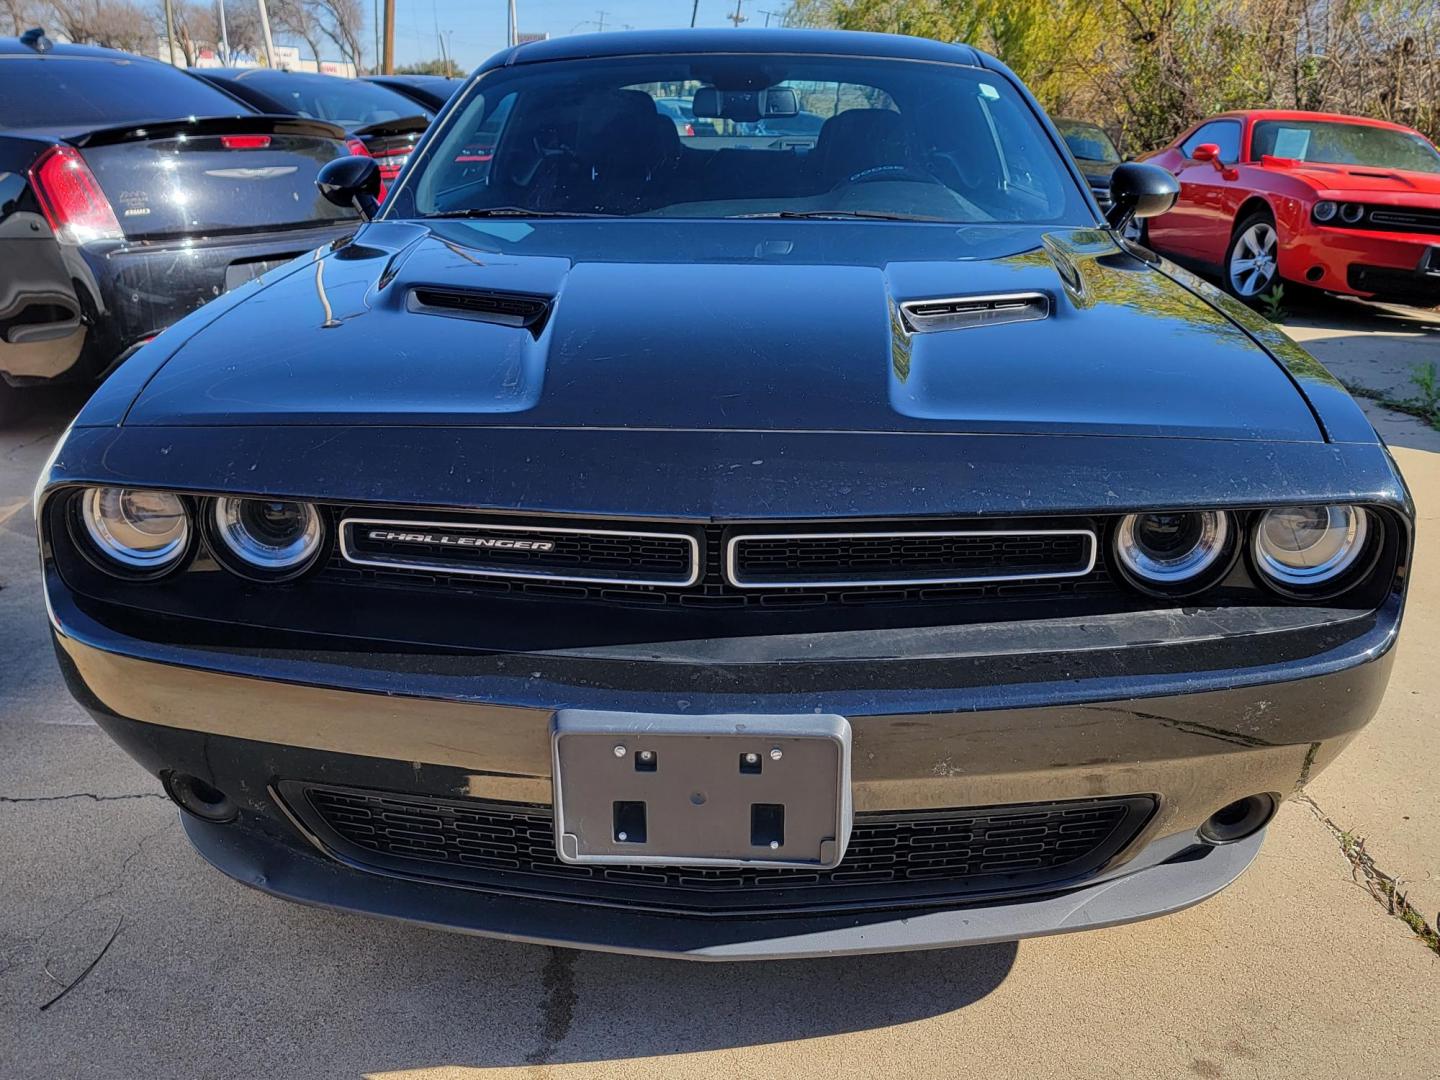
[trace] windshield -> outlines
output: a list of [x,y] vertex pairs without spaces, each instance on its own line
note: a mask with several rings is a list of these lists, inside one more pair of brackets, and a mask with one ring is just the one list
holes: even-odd
[[1419,134],[1362,124],[1317,121],[1267,120],[1254,124],[1250,159],[1258,161],[1265,155],[1309,162],[1346,165],[1357,165],[1440,174],[1440,152]]
[[1107,163],[1119,163],[1120,157],[1113,143],[1105,132],[1096,125],[1076,121],[1058,120],[1056,125],[1072,154],[1078,159]]
[[11,56],[0,58],[0,128],[96,127],[122,124],[131,121],[164,119],[188,116],[232,116],[248,114],[254,110],[219,90],[172,67],[151,61],[101,58]]
[[240,81],[280,103],[287,112],[304,117],[329,121],[352,131],[373,124],[420,115],[430,120],[433,114],[411,99],[393,90],[370,82],[325,75],[298,75],[275,71],[247,72]]
[[[702,218],[794,215],[876,217],[973,223],[1004,222],[1095,224],[1077,184],[1033,111],[1001,75],[969,67],[855,57],[709,54],[521,64],[489,71],[473,85],[387,201],[386,215],[585,214]],[[476,146],[488,147],[485,161],[476,161]]]

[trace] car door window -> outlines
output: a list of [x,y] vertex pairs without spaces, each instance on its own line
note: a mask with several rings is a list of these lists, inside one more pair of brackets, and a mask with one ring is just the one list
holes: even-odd
[[1238,121],[1213,121],[1203,125],[1181,144],[1181,150],[1187,160],[1192,160],[1195,147],[1207,143],[1212,143],[1219,147],[1219,154],[1221,161],[1227,164],[1234,164],[1239,158],[1240,134],[1240,125]]

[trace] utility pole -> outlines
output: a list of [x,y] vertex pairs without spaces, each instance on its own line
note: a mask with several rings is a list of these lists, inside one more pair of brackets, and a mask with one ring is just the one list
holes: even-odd
[[743,0],[737,0],[735,12],[727,16],[737,29],[743,21],[748,21],[748,17],[743,15],[741,11]]
[[217,0],[218,21],[221,40],[221,60],[227,67],[230,63],[231,59],[224,5],[224,0]]
[[383,33],[382,74],[394,74],[395,1],[396,0],[384,0],[383,7]]
[[691,29],[695,27],[698,14],[698,8],[700,0],[694,0],[692,8],[692,15],[690,25]]
[[516,4],[516,0],[508,0],[507,46],[514,47],[519,44],[518,18]]
[[164,12],[168,53],[170,65],[175,66],[174,32],[172,4],[170,0],[164,0]]
[[605,18],[608,12],[602,10],[598,12],[597,32],[603,33],[604,31]]
[[[761,10],[760,13],[766,16],[764,26],[767,29],[770,25],[771,16],[775,16],[783,18],[786,13],[767,10]],[[781,25],[783,26],[783,21]]]
[[266,66],[273,69],[275,67],[274,48],[266,0],[257,0],[259,16],[261,25],[262,39],[265,52]]
[[374,37],[374,60],[375,68],[371,71],[378,70],[381,60],[382,51],[381,30],[381,17],[379,0],[372,0],[372,25]]

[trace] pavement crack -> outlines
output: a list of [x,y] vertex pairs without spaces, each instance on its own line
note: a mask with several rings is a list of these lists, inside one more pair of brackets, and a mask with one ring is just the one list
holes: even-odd
[[525,1057],[528,1064],[535,1065],[545,1064],[551,1060],[558,1045],[568,1034],[572,1025],[577,998],[574,982],[575,953],[571,950],[550,947],[541,974],[541,981],[546,995],[542,1004],[541,1045]]
[[1409,901],[1403,889],[1403,880],[1385,873],[1375,863],[1371,855],[1366,851],[1364,838],[1353,832],[1340,829],[1309,795],[1302,792],[1294,797],[1307,806],[1316,818],[1339,842],[1342,852],[1352,866],[1352,879],[1363,888],[1393,917],[1405,923],[1425,947],[1440,955],[1440,934]]
[[143,799],[156,799],[163,800],[167,798],[164,794],[152,792],[114,795],[100,795],[88,792],[79,792],[57,795],[21,797],[0,796],[0,803],[10,803],[14,804],[29,803],[57,802],[78,799],[88,799],[98,802],[119,801]]

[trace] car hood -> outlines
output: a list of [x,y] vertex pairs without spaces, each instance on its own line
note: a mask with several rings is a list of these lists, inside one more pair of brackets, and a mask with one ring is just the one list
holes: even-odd
[[[127,425],[403,425],[698,430],[1086,434],[1320,441],[1316,419],[1284,368],[1222,312],[1157,269],[1120,250],[1105,232],[802,221],[688,223],[633,221],[373,223],[348,243],[273,272],[218,312],[154,343],[170,353],[128,410]],[[900,306],[911,301],[1017,294],[1044,296],[1048,317],[932,332],[910,332]],[[544,300],[550,307],[541,327],[505,325],[433,307],[435,288],[483,298],[496,292]]]
[[1316,163],[1290,166],[1273,164],[1273,159],[1269,166],[1302,179],[1321,193],[1342,195],[1411,195],[1440,197],[1440,174],[1366,166],[1328,165]]

